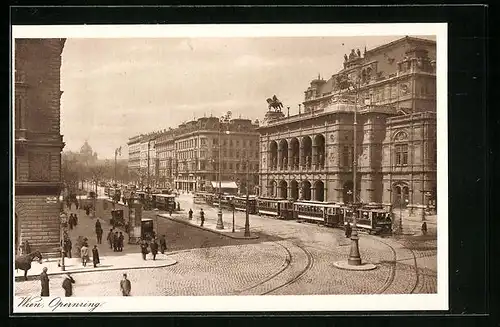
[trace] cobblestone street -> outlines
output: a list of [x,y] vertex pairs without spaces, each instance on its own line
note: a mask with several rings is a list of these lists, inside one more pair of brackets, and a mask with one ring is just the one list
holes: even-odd
[[[157,211],[144,212],[144,217],[155,217],[158,234],[165,234],[167,239],[168,255],[178,262],[173,266],[145,269],[105,271],[75,274],[75,296],[120,296],[119,283],[122,272],[127,272],[132,283],[133,296],[192,295],[261,295],[369,294],[380,293],[389,294],[436,293],[436,239],[423,239],[418,237],[398,239],[361,234],[359,243],[362,260],[376,264],[377,270],[356,272],[337,269],[333,265],[334,261],[345,260],[349,254],[350,240],[346,239],[342,230],[291,221],[283,221],[251,215],[251,232],[260,234],[258,239],[248,240],[234,239],[163,218],[156,219]],[[40,291],[40,281],[36,280],[15,282],[15,295],[38,295]],[[50,276],[51,295],[62,295],[62,276]],[[189,196],[181,195],[179,200],[185,213],[191,206],[197,216],[200,206],[192,206]],[[204,205],[207,221],[216,219],[216,210]],[[244,213],[236,212],[235,225],[239,227],[244,226]],[[230,228],[233,214],[224,211],[225,228]],[[140,252],[135,246],[126,246],[127,251]],[[106,255],[112,256],[114,252],[102,249]],[[80,214],[80,220],[91,219]],[[182,211],[177,217],[185,215]]]

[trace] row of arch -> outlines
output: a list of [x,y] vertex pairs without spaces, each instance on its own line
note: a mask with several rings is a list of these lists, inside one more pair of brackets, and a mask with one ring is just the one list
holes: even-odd
[[324,183],[320,180],[315,180],[312,185],[310,181],[305,180],[300,183],[294,179],[289,183],[285,180],[275,181],[277,180],[270,180],[267,187],[269,196],[283,198],[290,198],[294,200],[305,200],[324,201]]
[[270,169],[279,169],[283,170],[290,169],[299,169],[300,167],[308,169],[314,168],[319,169],[324,168],[326,148],[325,136],[322,134],[318,134],[313,137],[309,136],[305,136],[300,139],[296,137],[291,138],[290,140],[284,139],[277,141],[271,141],[269,144]]

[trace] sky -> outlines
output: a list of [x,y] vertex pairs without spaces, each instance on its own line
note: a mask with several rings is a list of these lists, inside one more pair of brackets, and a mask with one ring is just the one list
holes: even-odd
[[296,114],[311,80],[319,75],[327,80],[342,68],[344,54],[358,48],[363,52],[365,46],[369,49],[405,37],[396,35],[369,37],[306,37],[302,38],[284,37],[225,38],[101,39],[96,38],[84,39],[70,38],[66,41],[62,56],[61,77],[61,133],[66,144],[64,151],[78,151],[86,139],[100,159],[113,158],[115,149],[122,146],[122,159],[128,156],[127,142],[129,137],[140,134],[176,126],[182,122],[205,116],[219,116],[229,110],[236,117],[262,120],[267,109],[266,99],[275,95],[281,100],[285,107],[290,107],[290,114]]

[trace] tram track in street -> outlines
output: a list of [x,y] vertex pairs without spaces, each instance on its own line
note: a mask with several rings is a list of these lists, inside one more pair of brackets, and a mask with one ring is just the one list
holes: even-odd
[[[393,284],[395,277],[396,271],[396,267],[398,260],[396,250],[392,245],[384,241],[379,238],[376,238],[372,236],[372,238],[387,246],[391,251],[393,255],[393,259],[391,263],[391,270],[390,274],[384,285],[375,293],[379,294],[383,294]],[[409,293],[410,294],[414,294],[418,285],[420,281],[420,274],[418,266],[417,258],[414,251],[403,244],[397,240],[393,240],[397,243],[403,246],[407,250],[411,253],[413,262],[413,268],[415,272],[416,279]]]
[[[293,277],[283,281],[277,285],[271,285],[271,288],[265,291],[261,290],[256,295],[269,295],[274,292],[278,290],[288,286],[298,281],[313,267],[314,263],[314,258],[310,252],[303,246],[291,242],[291,244],[301,250],[302,253],[304,253],[307,259],[307,263],[305,267],[294,273]],[[293,261],[297,259],[293,254],[290,248],[286,245],[279,242],[272,242],[278,245],[285,250],[286,254],[285,262],[281,269],[264,279],[259,282],[258,283],[239,291],[238,294],[245,293],[254,290],[258,289],[260,287],[266,287],[265,283],[272,283],[273,281],[278,279],[284,274],[291,269],[291,265],[300,261]]]

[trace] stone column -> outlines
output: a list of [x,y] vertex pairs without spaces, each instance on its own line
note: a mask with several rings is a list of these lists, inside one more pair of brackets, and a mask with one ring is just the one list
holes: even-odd
[[293,159],[293,151],[291,146],[289,146],[288,151],[288,163],[287,161],[288,165],[288,169],[292,170],[293,164],[294,166]]
[[277,165],[279,170],[282,170],[283,169],[282,164],[283,166],[283,151],[282,149],[278,149],[277,158]]
[[299,168],[302,168],[305,164],[305,154],[304,147],[301,143],[300,145],[299,150]]
[[312,148],[312,167],[314,167],[314,169],[318,169],[320,168],[319,163],[318,156],[317,145],[313,145]]

